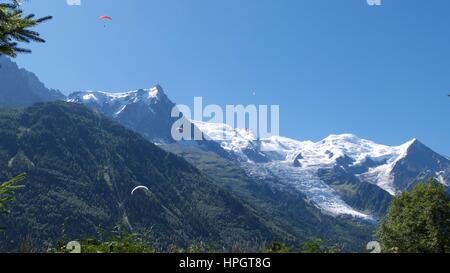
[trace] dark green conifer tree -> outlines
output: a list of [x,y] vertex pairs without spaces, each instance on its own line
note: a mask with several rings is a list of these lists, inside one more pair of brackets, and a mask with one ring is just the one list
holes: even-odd
[[40,36],[38,32],[31,30],[31,28],[51,19],[51,15],[36,19],[34,14],[24,15],[17,2],[13,1],[12,3],[0,3],[0,55],[4,55],[12,57],[16,57],[18,53],[30,53],[31,50],[20,47],[20,43],[40,42],[41,43],[46,42]]

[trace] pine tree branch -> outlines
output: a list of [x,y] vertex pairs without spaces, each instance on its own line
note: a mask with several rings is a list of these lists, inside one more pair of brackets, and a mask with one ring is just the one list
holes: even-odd
[[6,55],[14,58],[19,53],[27,53],[32,52],[28,49],[18,47],[18,43],[27,43],[34,42],[43,43],[46,41],[40,37],[39,33],[30,29],[44,22],[51,20],[51,15],[36,19],[34,14],[23,16],[23,12],[16,3],[2,3],[0,6],[0,55]]

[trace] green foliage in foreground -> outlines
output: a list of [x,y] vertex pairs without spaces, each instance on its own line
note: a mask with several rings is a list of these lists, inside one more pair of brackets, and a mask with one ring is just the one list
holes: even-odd
[[[125,232],[110,237],[107,240],[103,241],[95,239],[87,239],[79,241],[79,252],[77,252],[76,247],[70,246],[70,242],[62,240],[58,241],[58,246],[54,249],[49,249],[48,252],[55,253],[154,253],[158,252],[171,253],[222,253],[223,251],[209,247],[203,243],[194,244],[186,248],[179,248],[174,246],[164,251],[159,251],[154,248],[153,241],[149,236],[134,232]],[[276,253],[280,254],[287,253],[340,253],[340,250],[336,247],[326,247],[323,240],[319,239],[312,240],[314,241],[304,243],[299,250],[295,250],[284,243],[275,241],[267,248],[257,251],[263,253]]]
[[284,243],[275,241],[273,242],[272,242],[271,246],[262,252],[269,253],[289,253],[293,250],[291,248]]
[[[80,241],[81,253],[154,253],[155,249],[151,245],[143,236],[138,233],[134,233],[128,232],[113,237],[103,242],[95,239],[85,240]],[[49,252],[64,253],[69,253],[73,251],[67,244],[60,242],[58,248],[49,251]]]
[[291,253],[295,252],[304,253],[339,253],[341,252],[339,248],[335,246],[330,247],[326,246],[324,241],[321,239],[317,238],[313,240],[308,242],[303,243],[299,250],[300,251],[295,251],[287,245],[285,243],[279,242],[272,242],[271,246],[267,249],[262,252],[269,253]]
[[6,182],[2,183],[0,183],[0,212],[4,212],[7,211],[7,203],[14,200],[14,195],[15,191],[24,187],[23,185],[17,185],[19,182],[26,178],[26,174],[24,173]]
[[300,251],[302,253],[340,253],[341,251],[337,246],[327,247],[322,239],[316,239],[312,241],[304,243],[301,248]]
[[377,231],[377,235],[383,248],[383,252],[416,253],[439,253],[450,252],[450,198],[444,186],[430,179],[427,183],[419,184],[413,188],[412,192],[405,192],[396,197],[393,201],[385,218],[381,223]]
[[19,53],[27,53],[32,52],[28,49],[25,49],[18,46],[19,43],[28,43],[32,41],[41,43],[45,42],[37,32],[30,30],[30,28],[34,27],[43,22],[50,20],[53,17],[48,16],[36,19],[34,14],[24,16],[22,11],[16,3],[12,2],[11,4],[0,3],[0,55],[6,55],[14,58]]
[[[158,245],[152,230],[140,231],[130,231],[127,227],[121,226],[116,226],[110,235],[106,236],[104,231],[97,235],[95,239],[86,239],[75,241],[69,241],[64,233],[65,228],[63,226],[63,233],[55,248],[49,248],[46,252],[55,253],[229,253],[244,253],[246,248],[236,244],[234,249],[230,251],[223,248],[217,248],[201,241],[184,248],[173,245],[167,248],[162,249],[154,246]],[[328,247],[322,239],[316,239],[303,243],[299,249],[295,249],[284,242],[273,241],[269,247],[262,246],[255,252],[266,253],[338,253],[342,252],[336,246]],[[19,250],[19,252],[27,252],[36,249],[30,244],[32,240],[28,240],[28,245]]]

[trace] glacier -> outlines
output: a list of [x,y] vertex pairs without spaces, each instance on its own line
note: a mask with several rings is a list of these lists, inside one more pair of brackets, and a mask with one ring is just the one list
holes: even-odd
[[[226,124],[221,124],[196,121],[192,121],[205,135],[208,139],[216,141],[227,151],[231,152],[239,157],[241,164],[250,176],[257,177],[272,176],[277,178],[282,183],[293,187],[305,195],[308,200],[323,211],[333,215],[346,215],[369,220],[373,220],[372,216],[367,213],[356,210],[344,202],[336,191],[320,179],[317,174],[320,168],[330,168],[336,165],[339,159],[347,157],[352,160],[351,166],[359,166],[369,159],[379,163],[379,165],[368,169],[368,171],[357,175],[360,179],[376,185],[394,196],[398,191],[393,184],[394,178],[390,175],[393,168],[398,161],[406,156],[408,149],[416,140],[411,140],[400,146],[386,146],[368,140],[362,139],[352,134],[331,135],[318,142],[306,141],[299,141],[285,137],[275,136],[263,139],[256,139],[256,134],[245,129],[235,129]],[[258,162],[247,155],[248,149],[266,157],[269,162]]]

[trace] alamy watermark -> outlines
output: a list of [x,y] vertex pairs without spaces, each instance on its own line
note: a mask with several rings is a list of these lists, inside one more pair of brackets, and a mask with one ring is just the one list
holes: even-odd
[[218,124],[224,124],[223,129],[214,132],[214,140],[222,141],[233,140],[234,135],[229,133],[228,129],[245,129],[250,133],[246,136],[252,136],[254,140],[275,136],[279,136],[280,122],[279,116],[280,114],[280,109],[279,105],[226,105],[225,109],[218,105],[213,104],[204,106],[202,97],[194,97],[194,107],[193,112],[188,105],[178,105],[172,108],[171,117],[178,119],[173,123],[171,131],[172,138],[176,141],[187,140],[204,140],[208,138],[203,132],[191,124],[196,121]]

